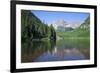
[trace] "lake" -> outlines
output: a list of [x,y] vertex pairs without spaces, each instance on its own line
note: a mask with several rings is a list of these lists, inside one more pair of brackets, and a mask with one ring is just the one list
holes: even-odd
[[57,61],[64,61],[79,60],[86,60],[90,59],[90,40],[88,39],[62,39],[60,40],[55,41],[51,40],[53,41],[48,40],[42,41],[29,41],[25,43],[22,43],[21,46],[21,61],[22,63],[37,62],[42,62]]

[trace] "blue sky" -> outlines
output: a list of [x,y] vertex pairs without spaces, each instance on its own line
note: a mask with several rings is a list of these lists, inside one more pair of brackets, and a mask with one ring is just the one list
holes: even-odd
[[51,24],[55,22],[56,21],[63,19],[64,20],[68,23],[71,24],[75,24],[73,23],[77,24],[76,23],[78,24],[83,22],[89,15],[89,13],[84,13],[80,12],[82,13],[78,12],[62,12],[48,11],[42,11],[34,10],[30,12],[34,13],[42,22],[48,23],[46,24]]

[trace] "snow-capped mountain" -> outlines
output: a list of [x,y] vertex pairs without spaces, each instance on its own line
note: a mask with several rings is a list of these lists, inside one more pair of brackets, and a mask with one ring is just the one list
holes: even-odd
[[60,27],[66,27],[68,25],[66,21],[62,20],[57,20],[53,25],[55,29],[58,29]]
[[81,25],[73,24],[68,24],[67,21],[66,21],[62,19],[63,20],[59,20],[54,23],[53,26],[56,30],[61,30],[66,31],[71,30],[75,28],[80,26]]

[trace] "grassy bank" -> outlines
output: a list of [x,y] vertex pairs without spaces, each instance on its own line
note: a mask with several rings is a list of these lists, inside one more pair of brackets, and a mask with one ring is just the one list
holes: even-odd
[[90,31],[89,30],[81,29],[77,29],[75,30],[62,32],[61,31],[57,31],[56,35],[57,33],[57,36],[64,38],[72,38],[70,39],[74,38],[78,38],[82,39],[85,38],[89,38],[90,36]]

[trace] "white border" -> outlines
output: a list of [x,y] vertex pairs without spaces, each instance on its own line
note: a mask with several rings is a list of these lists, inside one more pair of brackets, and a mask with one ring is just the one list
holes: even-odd
[[[42,6],[28,5],[16,5],[16,67],[17,69],[28,68],[34,68],[45,67],[49,67],[62,66],[66,66],[81,65],[94,64],[94,10],[92,9],[76,8],[64,7],[56,7],[46,6]],[[56,62],[51,63],[53,62],[46,62],[32,63],[21,63],[21,9],[30,10],[44,10],[48,11],[46,10],[51,11],[61,11],[68,12],[66,11],[75,12],[89,12],[90,14],[90,22],[91,20],[90,25],[90,29],[91,33],[90,31],[90,38],[91,39],[90,43],[91,41],[90,46],[90,60],[86,60],[76,61],[64,61],[58,62],[60,61]]]

